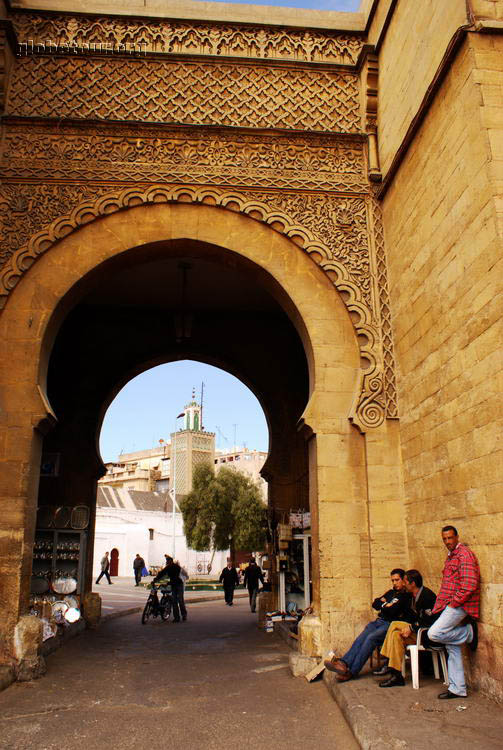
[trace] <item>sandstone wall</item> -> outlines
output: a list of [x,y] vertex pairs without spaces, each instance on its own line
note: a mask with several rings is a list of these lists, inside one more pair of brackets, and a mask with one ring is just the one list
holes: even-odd
[[[473,663],[474,682],[493,695],[503,698],[503,566],[502,562],[503,506],[501,490],[501,404],[502,342],[503,148],[503,36],[468,33],[383,202],[391,301],[394,324],[410,564],[424,571],[427,585],[438,590],[445,551],[440,542],[440,527],[448,522],[458,526],[462,540],[471,544],[481,563],[482,587],[482,641]],[[384,95],[384,123],[394,94],[398,121],[404,122],[404,104],[400,103],[399,91],[388,82]],[[385,160],[392,158],[392,127],[384,125]]]
[[[402,0],[396,6],[390,26],[379,55],[379,139],[381,166],[383,174],[387,172],[430,84],[452,37],[459,26],[467,23],[465,0],[420,0]],[[375,24],[379,23],[379,14],[376,14]]]

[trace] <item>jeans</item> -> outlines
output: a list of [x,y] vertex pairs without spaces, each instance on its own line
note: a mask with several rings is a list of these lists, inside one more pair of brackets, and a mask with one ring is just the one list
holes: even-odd
[[348,667],[353,676],[357,675],[376,647],[381,646],[385,639],[390,623],[378,617],[377,619],[367,624],[365,628],[355,640],[350,648],[342,658]]
[[256,610],[256,599],[258,592],[258,588],[248,589],[250,606],[251,612],[255,612]]
[[142,569],[140,568],[135,568],[134,571],[136,585],[139,585],[141,582],[141,573]]
[[454,608],[447,606],[441,613],[438,619],[428,630],[428,636],[431,641],[440,643],[444,645],[448,654],[449,692],[464,698],[467,694],[464,671],[461,645],[472,640],[473,630],[470,624],[460,625],[460,623],[467,615],[462,607]]

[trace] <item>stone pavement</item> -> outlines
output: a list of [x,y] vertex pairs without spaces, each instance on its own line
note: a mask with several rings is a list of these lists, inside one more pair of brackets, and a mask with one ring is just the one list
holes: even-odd
[[438,694],[446,689],[441,681],[429,676],[420,675],[420,690],[413,690],[409,674],[405,687],[382,689],[377,686],[382,679],[364,673],[357,679],[343,683],[337,682],[334,674],[325,670],[323,679],[345,716],[363,750],[435,750],[439,747],[446,748],[466,748],[470,750],[500,750],[503,746],[503,708],[477,693],[472,693],[465,699],[443,701],[438,699]]
[[[112,578],[113,584],[109,585],[104,577],[99,584],[94,583],[92,590],[100,595],[102,600],[102,616],[105,620],[127,612],[132,613],[142,610],[149,595],[149,589],[143,586],[136,587],[134,577],[117,577]],[[207,591],[186,591],[185,600],[187,604],[208,601],[224,601],[224,593],[220,591]],[[241,589],[235,591],[235,598],[241,598],[248,597],[248,593]],[[153,578],[146,577],[142,579],[144,583],[149,583]]]
[[0,694],[0,749],[5,750],[25,750],[28,746],[41,750],[73,750],[77,747],[88,747],[94,750],[178,747],[193,750],[244,750],[269,747],[278,750],[291,750],[295,747],[322,750],[357,750],[358,746],[338,707],[321,681],[310,685],[303,679],[293,679],[288,668],[288,649],[280,639],[257,628],[256,615],[251,615],[247,602],[240,600],[231,609],[222,602],[203,603],[189,608],[189,617],[186,623],[166,623],[156,619],[142,626],[139,614],[112,619],[75,637],[47,658],[47,674],[35,682],[13,684]]

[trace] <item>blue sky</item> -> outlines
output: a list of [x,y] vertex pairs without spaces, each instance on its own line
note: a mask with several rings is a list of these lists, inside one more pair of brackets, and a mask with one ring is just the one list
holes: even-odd
[[[183,406],[191,400],[192,387],[196,387],[196,399],[200,399],[201,381],[205,382],[203,419],[205,430],[216,432],[217,447],[223,450],[232,450],[234,439],[234,425],[236,425],[236,442],[241,447],[245,442],[250,449],[268,450],[268,430],[263,412],[256,398],[249,389],[233,376],[215,367],[192,361],[182,361],[159,366],[143,373],[129,382],[120,392],[107,410],[100,437],[100,450],[104,461],[116,460],[121,451],[128,452],[145,449],[157,445],[160,438],[167,440],[174,429],[176,416],[183,411]],[[182,419],[177,424],[182,426]],[[217,432],[217,424],[221,432]]]
[[245,4],[266,5],[280,7],[301,8],[306,9],[354,12],[358,10],[361,0],[256,0],[254,3],[249,0],[212,0],[218,2],[231,2],[241,4]]

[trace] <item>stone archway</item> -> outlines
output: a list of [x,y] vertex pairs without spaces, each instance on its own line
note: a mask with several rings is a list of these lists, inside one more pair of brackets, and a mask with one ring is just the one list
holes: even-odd
[[[127,188],[116,194],[112,193],[101,196],[94,201],[85,201],[76,206],[71,212],[56,219],[45,229],[34,234],[26,245],[17,250],[0,272],[0,308],[27,269],[56,242],[77,228],[110,213],[147,203],[179,202],[184,203],[200,203],[242,213],[269,226],[288,237],[320,266],[339,292],[348,309],[354,326],[361,355],[362,371],[360,390],[351,413],[352,422],[363,431],[380,425],[386,416],[396,417],[393,351],[390,330],[389,309],[383,253],[379,211],[377,205],[373,205],[373,224],[377,239],[376,248],[377,273],[380,281],[380,316],[383,336],[382,341],[372,303],[372,295],[367,287],[368,283],[357,283],[343,258],[336,258],[320,234],[302,225],[285,211],[270,207],[256,198],[234,191],[228,192],[210,188],[178,187],[172,188],[161,185],[145,189]],[[335,215],[331,219],[345,230],[355,221],[346,205],[341,203],[338,219]]]
[[[271,277],[277,299],[300,335],[309,367],[309,401],[302,417],[305,435],[309,438],[310,498],[313,521],[315,604],[322,630],[315,639],[306,639],[305,648],[317,653],[334,632],[342,643],[352,635],[352,623],[348,621],[346,596],[351,587],[350,607],[355,623],[365,618],[372,580],[371,527],[368,504],[373,480],[368,471],[374,445],[380,453],[388,451],[386,461],[399,463],[389,446],[397,437],[378,430],[377,438],[365,445],[365,438],[349,424],[358,397],[362,376],[359,347],[347,308],[330,280],[296,242],[251,216],[202,203],[139,201],[126,212],[103,212],[98,220],[85,223],[75,232],[67,225],[65,236],[51,243],[11,292],[0,319],[0,334],[7,346],[10,366],[2,371],[2,395],[8,407],[3,421],[7,433],[14,438],[8,450],[9,478],[3,490],[13,512],[2,520],[4,535],[10,539],[10,548],[4,564],[16,572],[4,590],[3,597],[10,611],[3,626],[4,637],[10,642],[18,619],[27,609],[27,579],[30,571],[42,433],[54,418],[47,396],[45,378],[53,341],[67,313],[83,293],[95,269],[114,258],[146,244],[185,238],[217,247],[245,259]],[[385,529],[396,538],[404,534],[400,514],[392,531],[386,521]]]

